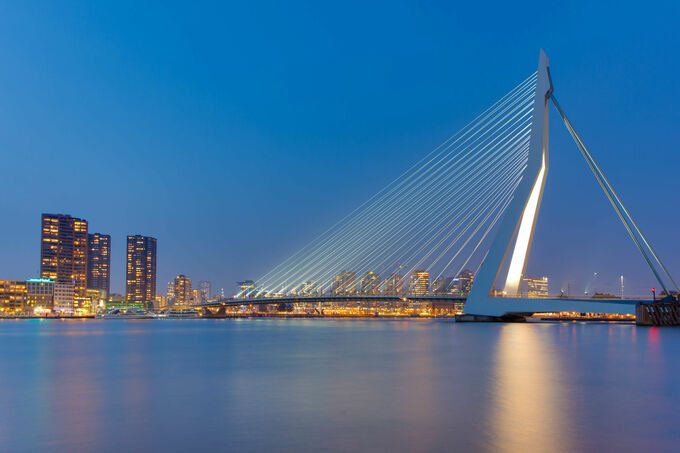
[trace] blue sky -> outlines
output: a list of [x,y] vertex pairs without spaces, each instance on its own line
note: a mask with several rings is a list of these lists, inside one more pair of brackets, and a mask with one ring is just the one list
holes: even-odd
[[[278,263],[386,184],[534,70],[541,46],[549,54],[556,95],[619,193],[676,276],[680,271],[677,243],[680,116],[677,108],[680,37],[676,30],[680,9],[674,2],[554,2],[454,4],[450,2],[285,2],[147,3],[119,1],[104,5],[90,2],[7,2],[0,4],[0,131],[1,181],[0,278],[27,278],[38,274],[40,212],[61,212],[88,219],[91,230],[113,235],[113,290],[123,292],[125,234],[144,234],[158,237],[158,289],[180,272],[231,291],[236,280],[254,278]],[[582,287],[593,272],[600,272],[603,288],[623,274],[642,289],[654,283],[553,110],[551,124],[551,169],[528,271],[550,275],[552,290],[569,282]]]

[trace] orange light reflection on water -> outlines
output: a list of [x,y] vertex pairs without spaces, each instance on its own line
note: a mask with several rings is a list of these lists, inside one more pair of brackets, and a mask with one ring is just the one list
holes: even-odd
[[559,381],[564,378],[559,362],[555,356],[558,352],[545,343],[546,338],[539,330],[548,326],[511,325],[502,326],[494,361],[493,384],[493,407],[490,418],[490,431],[489,442],[494,450],[508,452],[536,452],[540,451],[561,452],[575,451],[572,442],[570,421],[569,398],[559,390],[565,387]]

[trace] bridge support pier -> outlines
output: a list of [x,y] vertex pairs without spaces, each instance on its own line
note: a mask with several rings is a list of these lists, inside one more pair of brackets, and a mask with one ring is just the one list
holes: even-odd
[[636,320],[636,326],[680,326],[680,303],[672,302],[638,303],[635,308]]

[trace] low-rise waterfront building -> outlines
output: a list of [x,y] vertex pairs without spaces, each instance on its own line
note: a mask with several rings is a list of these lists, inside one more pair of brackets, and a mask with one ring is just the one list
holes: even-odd
[[26,302],[26,281],[20,280],[0,280],[0,312],[5,314],[16,313],[24,311]]
[[105,289],[87,289],[87,297],[89,301],[87,305],[83,307],[87,309],[89,313],[95,313],[102,310],[106,308],[106,305],[108,297],[108,291]]
[[34,278],[26,280],[26,311],[32,312],[35,311],[52,310],[54,306],[54,281],[42,278]]
[[54,310],[58,312],[74,312],[75,292],[75,287],[74,283],[56,282],[54,285]]

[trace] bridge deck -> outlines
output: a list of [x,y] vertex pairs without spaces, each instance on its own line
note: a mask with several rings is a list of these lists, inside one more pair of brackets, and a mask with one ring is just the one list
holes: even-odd
[[[522,313],[561,312],[618,313],[634,313],[636,303],[649,303],[649,300],[627,299],[592,299],[540,298],[523,299],[509,298],[495,298],[500,310],[506,302],[512,309],[499,314],[517,312],[517,302],[521,301]],[[194,305],[201,307],[237,306],[246,305],[291,304],[346,303],[358,302],[397,303],[403,302],[410,303],[426,303],[439,304],[462,303],[466,302],[466,297],[436,296],[375,296],[354,295],[350,296],[297,296],[270,298],[238,299],[227,299]]]

